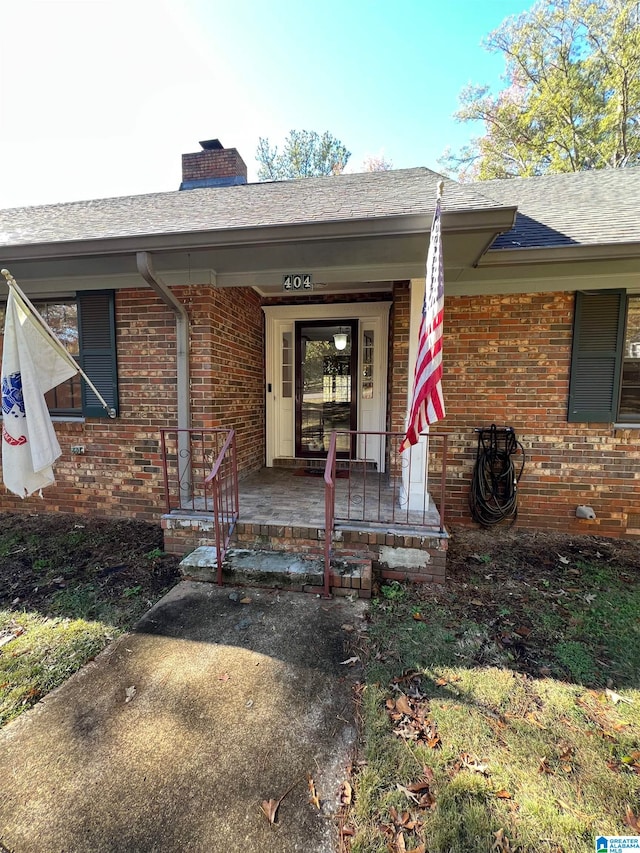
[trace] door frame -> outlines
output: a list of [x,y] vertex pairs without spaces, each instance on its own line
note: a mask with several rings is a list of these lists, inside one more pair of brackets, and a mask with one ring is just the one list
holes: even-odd
[[[362,403],[361,384],[362,364],[358,365],[358,392],[361,404],[358,408],[358,429],[366,428],[381,432],[387,429],[388,387],[388,358],[389,314],[392,302],[387,300],[374,302],[346,302],[342,303],[271,305],[261,306],[265,316],[265,391],[266,465],[271,468],[278,457],[295,458],[293,443],[295,431],[293,411],[282,420],[280,393],[282,378],[281,350],[283,330],[293,330],[295,321],[307,320],[359,319],[360,336],[367,325],[376,330],[378,344],[375,349],[374,379],[376,400],[367,403],[375,403],[374,410],[367,415],[368,421],[363,425],[364,408]],[[290,453],[280,451],[282,429],[289,430],[292,440]],[[379,470],[383,472],[385,464],[384,447],[381,443],[378,453]],[[362,351],[359,347],[359,359],[361,363]]]
[[[295,417],[294,432],[294,450],[296,458],[326,458],[327,452],[321,451],[303,450],[301,444],[303,380],[302,372],[299,368],[302,363],[302,344],[301,331],[303,327],[319,327],[333,325],[349,329],[351,337],[350,368],[350,430],[358,430],[359,371],[359,352],[360,320],[352,318],[338,318],[338,320],[333,319],[311,320],[295,320],[294,325],[294,383],[295,387],[294,408]],[[350,447],[350,453],[337,453],[338,457],[354,457],[356,450],[355,436],[351,436]]]

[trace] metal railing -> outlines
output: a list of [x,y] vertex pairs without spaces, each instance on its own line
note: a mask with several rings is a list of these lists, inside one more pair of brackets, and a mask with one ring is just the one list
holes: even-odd
[[193,429],[161,429],[165,500],[167,512],[180,511],[212,514],[214,523],[218,583],[222,584],[222,565],[239,513],[238,473],[235,430],[219,428]]
[[180,510],[210,513],[213,509],[211,493],[205,486],[205,482],[231,430],[224,428],[181,429],[173,428],[160,429],[164,480],[164,487],[166,511]]
[[[422,531],[426,528],[443,533],[445,529],[445,500],[448,442],[448,435],[443,433],[425,434],[423,441],[399,454],[399,446],[405,434],[390,432],[353,431],[335,431],[331,436],[325,469],[325,591],[328,595],[333,534],[336,523],[381,526]],[[431,506],[427,488],[429,479],[437,478],[439,466],[439,493],[436,512]],[[353,447],[353,436],[358,456],[338,459],[337,445]],[[385,472],[381,473],[376,469],[381,458],[385,459]],[[338,442],[341,436],[347,440]]]
[[335,431],[331,434],[325,469],[324,479],[325,485],[325,529],[324,552],[325,563],[324,570],[324,586],[323,593],[324,597],[330,597],[330,574],[333,534],[335,519],[335,504],[336,458],[336,445],[337,435]]
[[205,488],[212,493],[216,547],[217,567],[217,584],[222,586],[222,566],[239,513],[238,475],[235,430],[229,430],[228,436],[223,445],[210,473],[205,480]]

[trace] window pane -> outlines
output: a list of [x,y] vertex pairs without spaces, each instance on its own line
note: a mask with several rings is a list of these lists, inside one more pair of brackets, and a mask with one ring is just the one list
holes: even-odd
[[621,389],[619,413],[619,417],[625,421],[640,419],[640,297],[628,299],[628,307],[624,348],[624,357],[621,381]]
[[362,389],[362,395],[363,399],[373,399],[373,370],[374,348],[374,334],[373,330],[363,332],[363,345],[362,364],[363,368]]
[[70,354],[79,356],[79,343],[77,313],[77,306],[75,302],[48,302],[36,304],[38,311],[54,333]]
[[[52,331],[68,352],[76,358],[79,358],[79,341],[77,311],[77,305],[73,300],[63,302],[37,302],[33,304]],[[44,397],[51,412],[57,414],[80,414],[82,410],[81,391],[81,377],[77,375],[50,390]]]
[[293,391],[293,344],[291,332],[285,332],[282,336],[282,398],[291,398]]

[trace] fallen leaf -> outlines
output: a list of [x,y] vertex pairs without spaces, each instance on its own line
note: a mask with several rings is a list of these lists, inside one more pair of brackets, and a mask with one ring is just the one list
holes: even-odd
[[512,853],[512,847],[509,838],[505,834],[503,829],[500,829],[494,833],[495,839],[492,848],[492,853]]
[[413,619],[416,621],[425,621],[424,618],[420,612],[414,612],[413,615]]
[[438,678],[434,683],[438,686],[446,686],[448,683],[446,679],[442,678]]
[[543,773],[552,775],[553,771],[549,765],[546,757],[542,757],[540,761],[538,768],[538,773]]
[[347,806],[351,804],[352,800],[352,788],[349,782],[345,780],[340,787],[340,801],[341,805]]
[[605,688],[605,694],[614,704],[618,704],[619,702],[623,702],[628,704],[632,704],[632,700],[608,688]]
[[525,626],[521,626],[515,629],[514,628],[514,633],[525,639],[531,634],[532,629]]
[[308,785],[310,796],[310,803],[316,808],[320,811],[320,801],[316,790],[314,781],[312,777],[308,775]]
[[639,817],[635,815],[630,806],[627,803],[626,808],[626,813],[625,818],[627,825],[631,827],[634,831],[640,833],[640,821]]
[[342,624],[341,629],[348,633],[350,633],[354,631],[354,626],[351,624]]
[[501,789],[495,793],[495,797],[502,799],[511,799],[512,795],[506,790],[505,789]]
[[480,762],[468,753],[464,753],[459,756],[463,767],[483,775],[488,775],[489,771],[489,766]]
[[356,663],[360,661],[360,658],[356,656],[353,656],[339,663],[342,665],[352,666]]
[[597,596],[594,594],[590,593],[585,595],[584,598],[585,601],[590,604],[594,601],[596,600]]
[[627,756],[625,756],[621,759],[627,763],[631,763],[636,762],[640,760],[640,750],[634,750]]
[[568,565],[570,562],[571,561],[567,558],[561,555],[558,555],[559,562],[565,565]]
[[477,598],[475,598],[471,600],[471,604],[475,606],[483,606],[483,602],[479,599]]
[[222,672],[218,677],[219,682],[220,681],[225,682],[229,681],[231,676],[226,672]]
[[250,597],[246,597],[241,599],[240,600],[240,604],[248,604],[252,603],[252,599]]
[[273,799],[267,800],[262,800],[261,807],[263,812],[267,818],[270,824],[275,824],[276,816],[280,801]]
[[433,781],[435,777],[433,771],[430,766],[423,765],[423,775],[425,780],[429,782]]
[[413,716],[413,711],[405,694],[401,693],[395,701],[395,707],[397,711],[408,716]]
[[272,799],[262,801],[261,808],[268,820],[270,824],[274,824],[276,819],[277,812],[281,803],[285,798],[301,780],[299,779],[292,783],[292,784],[278,800]]
[[125,689],[125,703],[128,703],[132,701],[136,694],[136,687],[132,685]]

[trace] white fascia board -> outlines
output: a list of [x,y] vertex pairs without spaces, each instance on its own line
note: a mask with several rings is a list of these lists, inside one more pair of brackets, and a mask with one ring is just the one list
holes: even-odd
[[573,262],[583,260],[599,260],[627,258],[640,258],[640,243],[616,243],[560,246],[554,247],[497,249],[487,251],[478,262],[477,266],[483,268],[492,267],[513,266],[525,264],[540,264]]

